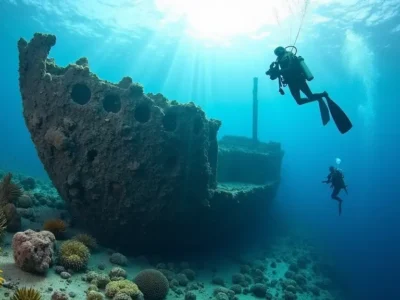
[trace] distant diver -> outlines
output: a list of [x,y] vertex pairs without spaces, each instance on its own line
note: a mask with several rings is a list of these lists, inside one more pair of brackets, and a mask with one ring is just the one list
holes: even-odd
[[339,169],[332,166],[330,166],[329,169],[330,172],[327,177],[327,180],[321,182],[324,183],[331,183],[331,188],[333,188],[333,191],[331,195],[331,198],[339,202],[339,215],[341,215],[342,209],[342,204],[343,200],[338,196],[342,188],[348,195],[347,188],[347,186],[344,181],[344,177],[343,172]]
[[[343,111],[329,96],[327,92],[319,93],[312,93],[312,92],[306,81],[311,81],[314,77],[301,56],[296,57],[297,49],[295,46],[289,46],[285,48],[280,46],[275,49],[274,52],[277,57],[277,60],[271,64],[269,69],[265,75],[269,75],[271,80],[279,79],[279,91],[281,95],[285,95],[282,87],[288,85],[291,93],[297,104],[301,105],[315,101],[318,101],[323,125],[326,125],[330,120],[329,110],[339,131],[343,134],[350,130],[352,127],[352,123]],[[288,48],[295,49],[295,54],[286,50]],[[300,91],[304,93],[308,98],[301,98]],[[328,107],[323,100],[323,96],[326,98]]]

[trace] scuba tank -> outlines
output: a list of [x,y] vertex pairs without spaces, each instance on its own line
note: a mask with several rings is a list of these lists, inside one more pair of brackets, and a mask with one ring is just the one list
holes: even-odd
[[314,76],[313,75],[304,61],[304,57],[303,59],[300,55],[298,58],[298,60],[300,68],[304,75],[306,80],[309,81],[313,80],[314,78]]
[[[296,56],[297,52],[297,48],[294,46],[288,46],[284,48],[286,50],[290,48],[291,48],[290,52],[293,53],[297,58],[299,65],[300,69],[304,75],[306,80],[309,81],[313,80],[314,78],[314,77],[310,70],[304,61],[304,58],[300,56]],[[294,53],[293,52],[294,49]]]

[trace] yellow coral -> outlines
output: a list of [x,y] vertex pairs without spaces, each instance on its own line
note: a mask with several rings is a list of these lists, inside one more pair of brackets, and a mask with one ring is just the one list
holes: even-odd
[[84,269],[87,265],[90,255],[89,249],[82,243],[78,241],[73,240],[69,240],[61,244],[60,248],[59,253],[60,264],[69,269],[69,268],[73,270],[78,271]]
[[[0,275],[0,286],[2,286],[2,285],[5,281],[5,279]],[[2,274],[3,272],[4,271],[0,270],[0,274]]]
[[96,239],[92,236],[88,234],[79,234],[74,237],[73,238],[73,239],[78,241],[82,243],[90,249],[92,249],[92,250],[97,248],[97,243]]
[[40,300],[42,299],[40,293],[36,290],[32,288],[20,288],[18,289],[17,289],[12,298],[12,300]]
[[111,298],[113,297],[118,293],[124,293],[133,298],[137,296],[141,293],[137,285],[131,281],[126,279],[124,280],[112,281],[107,284],[105,293],[107,294],[105,295]]
[[103,300],[104,298],[102,294],[96,291],[89,291],[87,294],[87,298],[85,299],[90,300]]

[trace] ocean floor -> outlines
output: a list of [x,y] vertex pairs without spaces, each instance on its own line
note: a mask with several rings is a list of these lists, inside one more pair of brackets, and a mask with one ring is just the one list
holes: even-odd
[[[99,247],[92,251],[86,271],[74,272],[67,270],[69,277],[62,273],[56,263],[49,269],[46,275],[35,275],[21,270],[15,265],[11,243],[14,233],[6,233],[1,242],[0,265],[5,282],[0,289],[0,299],[11,299],[17,288],[32,287],[41,292],[42,300],[59,299],[86,299],[86,293],[91,285],[89,278],[94,276],[92,270],[106,278],[113,268],[120,267],[126,271],[128,280],[133,280],[140,271],[147,269],[158,269],[167,277],[170,286],[167,299],[183,299],[187,300],[204,299],[230,300],[245,299],[344,299],[339,285],[335,280],[334,268],[324,260],[314,247],[304,240],[287,236],[275,239],[268,245],[236,254],[197,257],[189,261],[165,261],[155,256],[124,257],[122,249],[118,255],[116,250]],[[15,175],[12,180],[24,187],[24,197],[28,196],[30,200],[17,201],[18,212],[23,216],[20,231],[31,229],[38,231],[43,229],[43,225],[46,220],[57,218],[69,224],[68,214],[56,190],[47,182],[43,182],[20,175]],[[67,228],[68,235],[56,241],[56,250],[68,238],[79,232],[74,228]],[[66,298],[51,298],[56,291],[64,293]],[[99,292],[104,294],[104,286],[100,286]],[[115,256],[122,258],[116,263]]]

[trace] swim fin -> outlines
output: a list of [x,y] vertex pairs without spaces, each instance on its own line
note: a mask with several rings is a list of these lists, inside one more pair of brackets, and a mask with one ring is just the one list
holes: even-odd
[[325,97],[327,100],[327,102],[330,112],[335,123],[340,132],[343,134],[349,131],[352,127],[352,123],[342,109],[326,94]]
[[319,100],[318,101],[319,107],[322,121],[323,125],[326,125],[330,120],[329,110],[327,105],[325,103],[322,98]]

